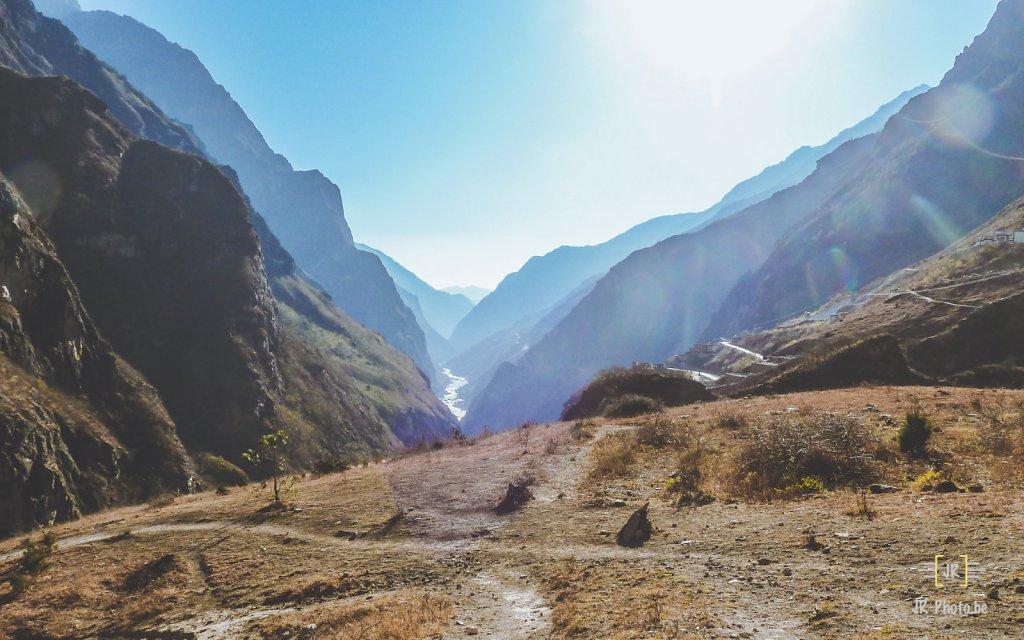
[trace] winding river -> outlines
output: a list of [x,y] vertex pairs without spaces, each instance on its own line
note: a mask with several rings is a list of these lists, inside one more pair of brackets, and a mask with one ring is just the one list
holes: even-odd
[[442,371],[449,381],[444,390],[442,400],[457,420],[461,421],[466,416],[466,410],[461,407],[464,400],[459,394],[459,390],[468,383],[468,379],[456,375],[449,369],[443,367]]

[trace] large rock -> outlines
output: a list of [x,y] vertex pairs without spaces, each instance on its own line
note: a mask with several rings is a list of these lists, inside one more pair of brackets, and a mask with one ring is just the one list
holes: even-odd
[[518,483],[509,483],[505,493],[501,500],[494,506],[494,512],[499,515],[507,515],[523,508],[534,497],[529,488],[522,484]]
[[646,503],[634,512],[617,534],[616,541],[619,546],[630,548],[640,547],[651,538],[653,532],[653,528],[648,516],[649,503]]

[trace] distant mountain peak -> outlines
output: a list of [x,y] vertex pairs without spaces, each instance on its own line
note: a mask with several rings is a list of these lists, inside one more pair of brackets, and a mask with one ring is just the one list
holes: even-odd
[[77,0],[33,0],[33,1],[38,12],[51,18],[62,19],[71,14],[82,11],[82,9]]

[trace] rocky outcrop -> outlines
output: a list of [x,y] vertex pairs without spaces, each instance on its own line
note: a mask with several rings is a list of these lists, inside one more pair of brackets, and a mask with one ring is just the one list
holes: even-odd
[[[189,488],[193,465],[177,437],[193,452],[210,451],[235,462],[267,429],[286,427],[294,437],[289,459],[296,468],[325,468],[381,454],[389,444],[439,438],[454,424],[413,364],[331,305],[329,297],[302,275],[222,169],[203,159],[135,138],[111,116],[102,101],[65,77],[31,78],[0,68],[0,169],[12,183],[11,220],[35,228],[48,244],[51,262],[27,261],[20,244],[3,253],[15,261],[2,272],[5,285],[0,340],[13,375],[5,377],[3,475],[15,488],[2,507],[13,513],[11,528],[21,528],[55,513],[60,519],[160,490]],[[26,379],[53,386],[37,397],[10,382]],[[332,326],[316,326],[309,301],[315,300],[321,316],[334,319]],[[270,279],[264,268],[263,245],[270,247]],[[252,226],[260,222],[263,239]]]
[[616,368],[603,372],[576,393],[566,402],[560,419],[564,421],[580,419],[600,415],[603,408],[618,399],[633,395],[648,398],[663,406],[671,407],[712,400],[714,396],[701,384],[684,372],[645,366],[639,366],[628,369]]
[[646,503],[633,513],[617,534],[616,541],[619,546],[630,548],[640,547],[651,538],[653,531],[653,527],[648,516],[649,504]]
[[0,176],[0,282],[7,294],[0,301],[0,486],[5,487],[0,504],[0,536],[52,519],[65,519],[109,505],[167,490],[185,490],[197,485],[192,464],[175,433],[175,427],[154,390],[101,339],[54,248],[29,209],[6,180]]

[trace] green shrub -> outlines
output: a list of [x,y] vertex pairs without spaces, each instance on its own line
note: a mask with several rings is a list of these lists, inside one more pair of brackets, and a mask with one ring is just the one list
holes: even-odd
[[796,493],[804,495],[824,492],[827,488],[820,478],[813,476],[803,476],[798,482],[793,485],[792,490]]
[[916,402],[906,414],[898,435],[898,444],[900,451],[913,457],[924,457],[927,451],[927,445],[933,431],[930,421]]
[[652,398],[635,394],[627,394],[604,401],[601,406],[601,412],[604,416],[612,418],[627,418],[649,413],[654,413],[662,410],[662,403]]
[[243,486],[249,482],[249,478],[245,471],[229,461],[219,456],[204,452],[197,455],[197,461],[203,474],[216,486]]

